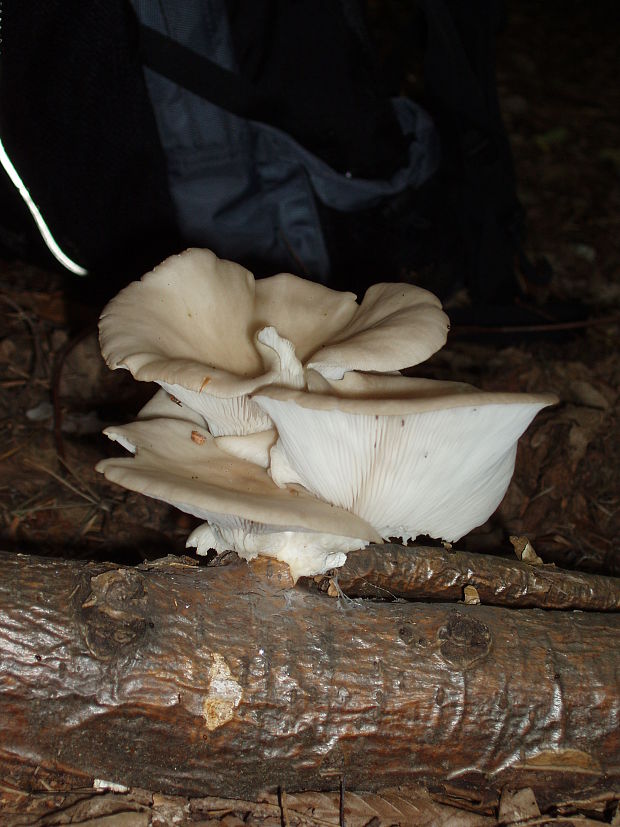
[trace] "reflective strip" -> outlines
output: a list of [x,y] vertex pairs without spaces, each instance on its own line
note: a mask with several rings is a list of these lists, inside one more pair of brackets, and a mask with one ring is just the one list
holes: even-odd
[[0,162],[26,204],[36,223],[43,240],[54,257],[68,270],[78,275],[85,275],[89,272],[69,258],[61,249],[53,237],[39,210],[8,156],[0,138]]

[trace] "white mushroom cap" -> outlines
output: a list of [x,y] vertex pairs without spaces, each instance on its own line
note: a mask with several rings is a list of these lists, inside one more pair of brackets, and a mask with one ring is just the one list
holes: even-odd
[[[307,391],[311,394],[320,394],[326,397],[323,406],[332,406],[342,409],[342,400],[347,399],[355,400],[355,409],[360,411],[359,404],[363,400],[368,400],[370,404],[368,410],[376,413],[377,404],[387,406],[385,412],[390,413],[389,409],[396,400],[414,401],[419,404],[425,399],[436,400],[441,397],[472,393],[479,394],[479,390],[470,384],[446,380],[436,380],[423,378],[404,376],[398,372],[390,373],[377,373],[354,371],[347,373],[342,380],[332,380],[311,369],[306,371],[307,383]],[[331,396],[334,401],[327,401]]]
[[267,469],[270,463],[270,452],[277,439],[277,432],[273,429],[240,436],[221,436],[215,438],[215,443],[218,448],[241,459],[255,464]]
[[330,379],[341,379],[346,372],[353,370],[376,371],[392,371],[415,365],[427,359],[445,344],[450,321],[442,310],[440,300],[427,290],[408,284],[381,283],[369,287],[359,308],[349,323],[332,341],[328,342],[309,359],[308,366]]
[[517,440],[540,409],[558,400],[552,395],[485,393],[461,384],[409,378],[348,373],[341,381],[312,380],[322,391],[313,393],[280,388],[265,388],[252,397],[273,420],[280,436],[271,453],[270,473],[277,484],[299,483],[319,497],[354,512],[375,527],[381,536],[410,538],[422,534],[453,541],[485,521],[501,502],[514,470]]
[[[134,451],[135,456],[107,459],[98,463],[97,469],[113,482],[176,506],[182,510],[208,520],[220,530],[226,530],[239,537],[252,533],[265,535],[264,540],[246,541],[250,553],[271,554],[268,535],[286,532],[299,532],[305,536],[300,540],[301,559],[296,559],[294,538],[289,539],[288,547],[276,549],[297,574],[308,573],[307,568],[320,569],[329,553],[331,538],[327,541],[318,535],[335,535],[340,539],[333,548],[344,545],[350,550],[380,539],[374,529],[355,515],[315,498],[307,492],[294,487],[277,487],[263,468],[222,450],[208,431],[192,422],[178,419],[148,419],[106,429],[106,435]],[[306,547],[311,545],[306,533],[317,535],[315,544],[320,554],[311,567],[307,561],[311,556]],[[247,550],[242,544],[233,549],[242,554]]]
[[208,250],[191,249],[166,261],[119,293],[105,308],[100,319],[101,350],[110,368],[128,368],[139,381],[156,381],[181,402],[202,414],[215,435],[251,433],[272,427],[267,415],[246,396],[261,387],[271,385],[303,388],[305,381],[304,362],[310,360],[310,366],[325,376],[338,379],[347,371],[361,368],[385,371],[406,367],[428,357],[445,342],[448,321],[437,298],[426,291],[406,284],[381,284],[370,287],[360,307],[352,293],[341,293],[286,273],[257,281],[242,266],[219,259]]
[[265,327],[275,327],[280,337],[292,341],[296,354],[302,358],[343,328],[353,316],[357,307],[354,293],[342,293],[288,274],[282,274],[256,282],[252,274],[239,264],[217,258],[210,250],[191,249],[167,259],[153,270],[121,291],[103,310],[99,325],[101,350],[110,368],[128,368],[137,380],[183,385],[186,389],[225,397],[246,393],[257,387],[254,380],[266,373],[263,356],[256,344],[256,336]]
[[182,403],[176,398],[163,389],[159,389],[155,393],[153,397],[143,406],[137,415],[136,420],[169,419],[177,419],[183,421],[189,422],[204,428],[206,425],[204,418],[198,413]]
[[[237,435],[228,435],[215,438],[215,444],[224,451],[240,458],[257,464],[264,468],[269,467],[269,457],[270,451],[277,438],[277,434],[274,429],[270,429],[241,436]],[[189,422],[204,428],[206,424],[204,417],[163,389],[159,389],[152,398],[138,413],[136,420],[167,419],[174,419]],[[125,445],[129,450],[133,453],[133,445]],[[120,434],[115,437],[120,442]]]

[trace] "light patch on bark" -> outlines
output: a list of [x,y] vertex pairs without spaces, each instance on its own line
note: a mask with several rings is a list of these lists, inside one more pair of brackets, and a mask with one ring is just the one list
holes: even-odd
[[575,772],[589,773],[597,775],[601,774],[602,769],[597,759],[582,750],[574,749],[543,750],[530,757],[518,766],[529,769],[539,769],[547,771],[561,771],[565,772],[571,770]]
[[240,703],[242,696],[242,688],[234,678],[227,663],[222,655],[218,653],[212,653],[213,660],[209,674],[209,685],[208,694],[203,703],[203,715],[205,719],[207,729],[212,731],[225,724],[232,719],[235,709]]

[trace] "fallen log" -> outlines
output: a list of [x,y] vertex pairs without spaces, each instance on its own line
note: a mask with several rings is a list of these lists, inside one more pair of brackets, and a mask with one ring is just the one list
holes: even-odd
[[557,568],[553,565],[534,566],[518,560],[435,547],[409,547],[387,543],[348,553],[346,564],[329,576],[315,578],[321,588],[334,596],[341,593],[347,596],[430,601],[463,601],[466,586],[473,586],[483,604],[521,608],[576,609],[588,611],[620,611],[620,579]]
[[348,789],[372,790],[421,781],[448,797],[495,802],[502,788],[533,787],[541,807],[565,791],[607,790],[619,782],[620,752],[618,662],[620,623],[619,614],[514,610],[486,606],[338,601],[292,588],[286,570],[270,562],[256,568],[241,562],[215,568],[172,564],[136,569],[104,564],[0,554],[0,759],[7,781],[33,790],[44,777],[46,786],[83,786],[94,778],[170,793],[253,798],[262,789],[334,789],[343,775]]

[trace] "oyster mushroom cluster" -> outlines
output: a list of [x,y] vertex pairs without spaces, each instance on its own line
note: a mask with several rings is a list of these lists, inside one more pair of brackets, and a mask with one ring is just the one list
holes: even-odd
[[240,265],[220,259],[208,250],[191,249],[169,259],[119,293],[105,308],[100,319],[100,347],[110,369],[127,368],[137,380],[158,383],[160,389],[132,423],[104,431],[133,455],[102,460],[96,468],[117,484],[167,502],[206,521],[186,541],[201,554],[231,549],[248,560],[261,553],[288,563],[294,577],[318,574],[344,563],[347,551],[390,537],[412,538],[423,534],[453,542],[487,519],[501,501],[514,470],[517,440],[540,409],[557,401],[553,395],[487,393],[461,383],[404,377],[398,371],[424,361],[445,344],[449,323],[438,299],[426,290],[407,284],[376,284],[368,289],[360,305],[353,293],[339,292],[286,273],[259,280]]

